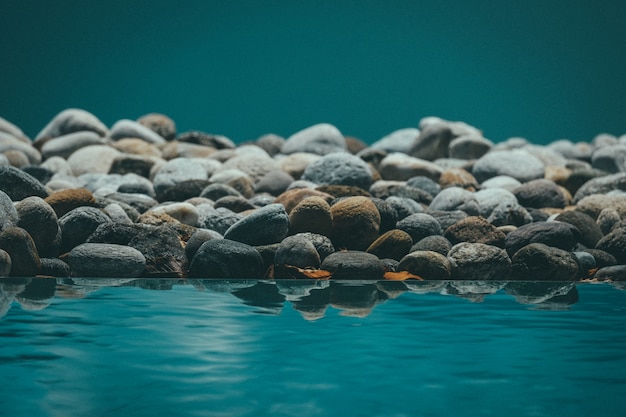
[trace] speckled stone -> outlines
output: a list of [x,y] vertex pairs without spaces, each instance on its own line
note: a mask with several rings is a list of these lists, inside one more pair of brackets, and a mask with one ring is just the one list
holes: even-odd
[[390,258],[398,261],[409,252],[413,244],[413,241],[411,237],[407,232],[397,229],[393,229],[382,234],[367,248],[366,252],[374,254],[381,259]]
[[429,206],[429,211],[446,211],[461,210],[471,216],[480,214],[480,207],[478,202],[472,193],[459,187],[451,187],[442,190],[433,200]]
[[286,237],[279,245],[274,260],[275,265],[284,265],[295,266],[301,268],[311,268],[318,269],[321,263],[320,256],[312,242],[305,236],[300,235]]
[[13,203],[8,195],[2,191],[0,191],[0,232],[6,228],[16,226],[18,221],[18,213]]
[[41,265],[39,275],[45,277],[51,277],[66,278],[71,276],[71,270],[68,264],[60,259],[56,258],[41,258]]
[[321,123],[306,128],[295,133],[288,138],[282,147],[281,152],[286,155],[298,152],[304,152],[322,155],[326,155],[335,152],[346,152],[347,148],[344,136],[341,133],[335,126],[327,123]]
[[331,213],[333,220],[332,241],[336,248],[342,248],[356,250],[365,250],[378,236],[380,225],[380,215],[374,203],[368,197],[348,197],[331,206]]
[[167,226],[160,227],[144,227],[139,229],[129,242],[128,245],[142,253],[145,258],[145,270],[143,275],[147,277],[175,277],[180,278],[186,276],[188,267],[187,257],[179,236],[175,229]]
[[176,137],[176,140],[183,143],[188,143],[201,145],[214,148],[220,150],[236,149],[236,144],[228,137],[222,135],[206,133],[200,131],[194,130],[181,133]]
[[367,190],[373,182],[372,172],[367,164],[361,159],[348,153],[342,152],[337,152],[328,154],[308,165],[302,175],[301,179],[313,182],[320,185],[342,185],[355,186]]
[[200,162],[190,158],[178,158],[169,161],[159,169],[153,180],[153,184],[157,197],[157,201],[181,201],[192,197],[199,196],[202,191],[208,184],[208,176],[206,170]]
[[493,208],[486,221],[498,227],[507,226],[513,226],[518,227],[532,222],[533,218],[529,212],[524,207],[517,203],[502,203]]
[[196,278],[212,278],[229,279],[233,278],[244,279],[257,279],[262,277],[264,272],[264,267],[263,260],[259,252],[251,246],[244,243],[226,239],[215,239],[204,242],[197,251],[191,262],[189,270],[189,277]]
[[548,207],[557,208],[564,208],[566,204],[566,200],[564,195],[560,188],[553,182],[545,179],[537,179],[521,185],[512,191],[520,204],[525,207],[544,208]]
[[331,272],[333,280],[381,280],[386,271],[383,263],[379,258],[372,254],[360,251],[338,251],[326,257],[321,265],[321,269]]
[[441,226],[442,230],[444,231],[449,227],[461,220],[469,217],[468,214],[460,210],[445,211],[431,210],[427,213],[432,216],[438,221]]
[[32,196],[26,198],[15,204],[19,219],[16,225],[29,233],[33,240],[40,256],[45,257],[51,257],[58,256],[61,242],[61,231],[56,213],[51,206],[39,197]]
[[606,281],[621,282],[626,281],[626,265],[617,265],[613,266],[608,266],[600,268],[595,274],[593,278],[599,281]]
[[223,235],[232,225],[244,217],[240,214],[236,213],[226,208],[219,208],[215,209],[213,206],[207,204],[203,204],[197,207],[199,214],[199,218],[198,223],[199,227],[215,231]]
[[145,267],[146,262],[144,256],[137,250],[131,247],[121,245],[98,243],[84,243],[73,248],[68,257],[68,263],[71,269],[73,276],[84,277],[121,278],[132,278],[140,276]]
[[333,220],[330,206],[326,200],[317,196],[314,196],[303,199],[289,214],[290,229],[292,233],[311,232],[327,236],[331,236],[333,225]]
[[505,247],[510,256],[514,255],[519,249],[532,243],[539,243],[569,251],[580,241],[580,232],[576,227],[568,223],[560,222],[540,222],[536,223],[532,223],[521,226],[516,230],[506,235],[505,243]]
[[45,199],[49,193],[39,181],[25,172],[17,168],[10,166],[0,166],[0,191],[3,191],[13,201],[18,201],[30,196],[37,196]]
[[573,254],[565,250],[554,247],[548,246],[542,243],[532,243],[523,247],[516,251],[512,258],[512,271],[510,278],[516,280],[541,281],[571,281],[577,278],[579,269],[578,264]]
[[409,252],[422,251],[434,251],[446,256],[451,249],[452,245],[444,236],[440,235],[431,235],[433,236],[428,236],[415,243],[411,248]]
[[626,228],[622,227],[617,227],[608,234],[600,239],[597,244],[596,248],[604,251],[614,256],[619,264],[626,264]]
[[592,167],[610,173],[626,172],[626,144],[618,144],[599,148],[594,151],[591,158]]
[[517,199],[513,193],[503,188],[489,188],[487,189],[482,189],[474,193],[474,197],[477,201],[480,207],[480,215],[486,218],[489,217],[495,208],[503,204],[508,204],[513,205],[518,203]]
[[256,207],[247,199],[242,196],[224,196],[215,201],[214,208],[226,208],[236,213],[242,213],[246,211],[255,209]]
[[188,260],[191,261],[195,255],[197,251],[204,242],[215,239],[222,239],[223,237],[221,234],[213,230],[205,229],[197,229],[192,235],[187,242],[185,246],[185,253]]
[[505,250],[494,246],[481,243],[462,242],[454,245],[448,254],[448,258],[452,266],[452,279],[465,280],[507,280],[511,265],[511,261]]
[[616,209],[610,208],[606,208],[601,211],[596,219],[596,223],[602,234],[605,235],[609,233],[616,227],[621,227],[622,223],[620,215]]
[[457,222],[445,230],[444,235],[453,245],[463,242],[476,243],[481,243],[498,247],[503,249],[506,236],[502,231],[482,217],[478,216],[471,216]]
[[8,254],[11,261],[10,266],[10,276],[21,277],[31,277],[37,275],[41,266],[41,261],[34,242],[29,233],[24,229],[17,227],[9,227],[0,232],[0,249],[4,251]]
[[437,252],[431,251],[415,251],[408,254],[401,259],[397,269],[400,271],[407,271],[412,274],[419,276],[426,280],[448,280],[451,278],[452,266],[447,257]]
[[437,219],[426,213],[416,213],[410,215],[403,219],[398,221],[396,225],[397,229],[406,232],[411,237],[412,241],[416,242],[428,236],[435,235],[442,235],[443,231]]
[[199,213],[196,207],[188,203],[181,202],[179,203],[170,203],[152,208],[148,211],[157,214],[167,214],[182,223],[192,226],[198,226]]
[[147,142],[143,140],[136,138],[128,138],[124,139],[121,139],[112,143],[111,146],[125,154],[139,155],[145,157],[162,158],[162,153],[160,149],[155,145]]
[[223,197],[228,196],[239,196],[243,197],[239,191],[228,185],[220,183],[215,183],[209,185],[202,190],[199,197],[205,198],[216,201]]

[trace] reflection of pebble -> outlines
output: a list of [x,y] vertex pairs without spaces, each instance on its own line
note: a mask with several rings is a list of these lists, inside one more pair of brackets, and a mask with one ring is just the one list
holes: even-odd
[[[226,136],[193,131],[177,134],[175,122],[166,115],[151,113],[134,120],[119,120],[109,129],[95,116],[80,109],[68,109],[55,116],[31,142],[18,127],[1,118],[0,153],[0,225],[2,248],[0,275],[78,275],[94,273],[86,263],[101,264],[110,277],[149,276],[256,278],[272,276],[268,268],[310,268],[299,274],[321,277],[382,279],[386,272],[407,272],[428,279],[583,279],[595,272],[598,279],[620,279],[626,259],[626,168],[623,163],[623,145],[614,136],[600,135],[589,143],[556,142],[546,146],[534,145],[519,137],[495,144],[482,136],[482,131],[465,123],[425,117],[418,126],[394,131],[367,147],[357,139],[344,137],[337,127],[323,123],[305,128],[286,138],[264,134],[257,141],[238,146]],[[109,264],[111,258],[130,256],[129,248],[138,263],[123,269]],[[106,246],[81,246],[86,243],[115,245],[109,254]],[[307,271],[320,268],[319,276]]]

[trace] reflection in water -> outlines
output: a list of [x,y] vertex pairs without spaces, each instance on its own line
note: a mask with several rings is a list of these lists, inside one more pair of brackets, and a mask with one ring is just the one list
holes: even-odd
[[[359,317],[369,316],[377,305],[393,300],[406,292],[418,294],[438,294],[459,297],[475,303],[480,303],[493,294],[501,292],[512,296],[517,303],[531,305],[535,308],[558,310],[567,309],[578,301],[577,285],[593,285],[570,282],[532,282],[458,281],[346,281],[320,280],[191,280],[169,279],[90,279],[82,278],[62,279],[38,278],[16,279],[0,279],[0,317],[4,317],[15,300],[24,310],[40,310],[49,306],[55,296],[63,298],[83,298],[93,292],[106,287],[132,286],[150,290],[170,290],[176,285],[190,285],[199,291],[228,292],[245,304],[257,308],[254,312],[264,314],[279,315],[287,302],[307,320],[314,320],[324,317],[329,306],[341,311],[341,315]],[[614,283],[615,288],[625,290],[624,286],[616,285],[622,283]]]

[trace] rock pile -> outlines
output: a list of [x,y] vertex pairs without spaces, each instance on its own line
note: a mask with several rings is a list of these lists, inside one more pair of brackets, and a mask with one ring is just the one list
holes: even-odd
[[422,119],[418,127],[398,130],[369,145],[343,135],[334,125],[313,125],[286,138],[270,134],[238,146],[227,137],[196,131],[179,133],[170,117],[151,113],[136,120],[119,120],[109,129],[94,115],[80,109],[67,109],[55,116],[32,141],[16,126],[0,117],[0,276],[238,278],[270,278],[480,280],[626,280],[626,136],[599,135],[589,143],[560,140],[542,147],[516,137],[495,145],[473,126],[432,117]]

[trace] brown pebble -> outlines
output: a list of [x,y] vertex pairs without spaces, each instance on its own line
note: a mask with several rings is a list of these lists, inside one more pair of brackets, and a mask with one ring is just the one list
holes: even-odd
[[331,212],[333,220],[332,241],[336,248],[341,248],[357,250],[365,250],[378,236],[381,218],[378,210],[373,202],[367,197],[358,196],[356,197],[348,197],[331,206]]
[[411,237],[407,232],[397,229],[392,229],[383,234],[379,237],[367,248],[366,252],[371,253],[382,259],[388,258],[400,261],[399,260],[407,254],[408,254],[413,244],[413,241]]
[[58,191],[45,198],[45,200],[54,210],[58,218],[60,218],[67,213],[72,210],[79,207],[85,206],[96,207],[96,202],[95,198],[91,192],[84,188],[76,188],[74,189],[67,189]]
[[495,246],[502,248],[504,247],[505,234],[481,216],[470,216],[457,222],[445,230],[444,235],[453,245],[463,242],[478,243],[482,243]]
[[317,196],[304,198],[289,214],[290,228],[292,234],[304,232],[310,232],[320,234],[329,237],[331,236],[333,224],[331,208],[327,201],[321,197]]

